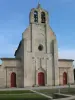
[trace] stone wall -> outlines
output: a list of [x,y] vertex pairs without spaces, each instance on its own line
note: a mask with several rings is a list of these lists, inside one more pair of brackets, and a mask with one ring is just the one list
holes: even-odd
[[59,61],[59,84],[62,85],[63,85],[63,73],[66,72],[67,74],[67,85],[68,83],[73,84],[74,83],[74,79],[73,66],[73,61],[66,61],[62,60],[64,61]]
[[2,64],[0,70],[0,80],[1,78],[0,83],[0,87],[10,87],[11,85],[11,73],[14,72],[16,73],[16,86],[17,84],[17,67],[21,66],[21,64],[20,60],[18,60],[14,58],[15,59],[9,58],[4,58],[6,59],[2,59]]

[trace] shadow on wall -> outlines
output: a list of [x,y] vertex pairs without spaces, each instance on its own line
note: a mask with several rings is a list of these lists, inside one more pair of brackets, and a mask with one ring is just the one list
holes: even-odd
[[75,67],[74,69],[74,84],[75,82]]

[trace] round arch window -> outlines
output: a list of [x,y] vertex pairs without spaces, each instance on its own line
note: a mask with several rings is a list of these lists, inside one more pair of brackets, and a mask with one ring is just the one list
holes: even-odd
[[40,44],[38,47],[38,50],[41,51],[43,50],[43,45]]

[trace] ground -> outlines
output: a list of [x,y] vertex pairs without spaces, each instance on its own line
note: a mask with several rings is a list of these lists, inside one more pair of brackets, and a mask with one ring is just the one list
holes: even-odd
[[[52,88],[50,88],[36,87],[38,88],[27,88],[23,89],[25,88],[21,89],[15,89],[17,88],[13,89],[14,88],[10,89],[11,88],[7,89],[0,89],[0,100],[49,100],[49,98],[45,97],[46,95],[55,98],[53,99],[59,98],[63,98],[61,96],[59,97],[60,96],[53,97],[54,95],[54,93],[59,93],[67,95],[70,95],[74,97],[72,98],[74,98],[75,94],[75,87],[69,87],[63,88],[65,87],[60,88],[60,87],[50,89]],[[41,93],[45,95],[44,96],[40,94]],[[75,100],[75,99],[70,99],[73,100]],[[38,91],[39,93],[39,94],[37,93]],[[37,92],[32,92],[35,91]]]
[[36,100],[34,99],[38,100],[42,100],[40,99],[47,100],[47,98],[32,92],[28,90],[19,90],[15,91],[17,90],[13,91],[11,90],[9,91],[0,91],[0,100],[2,99],[3,100]]
[[75,95],[75,88],[61,88],[57,89],[49,89],[39,90],[35,90],[40,92],[51,96],[55,93],[59,93],[59,92],[63,94],[74,95]]

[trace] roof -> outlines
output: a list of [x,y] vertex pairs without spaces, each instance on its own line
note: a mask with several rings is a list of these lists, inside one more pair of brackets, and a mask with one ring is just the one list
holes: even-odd
[[58,61],[69,61],[73,62],[75,60],[71,59],[58,59]]
[[15,52],[14,56],[16,56],[16,54],[18,51],[21,45],[22,41],[23,40],[21,40],[16,51]]
[[2,60],[22,60],[19,58],[0,58]]

